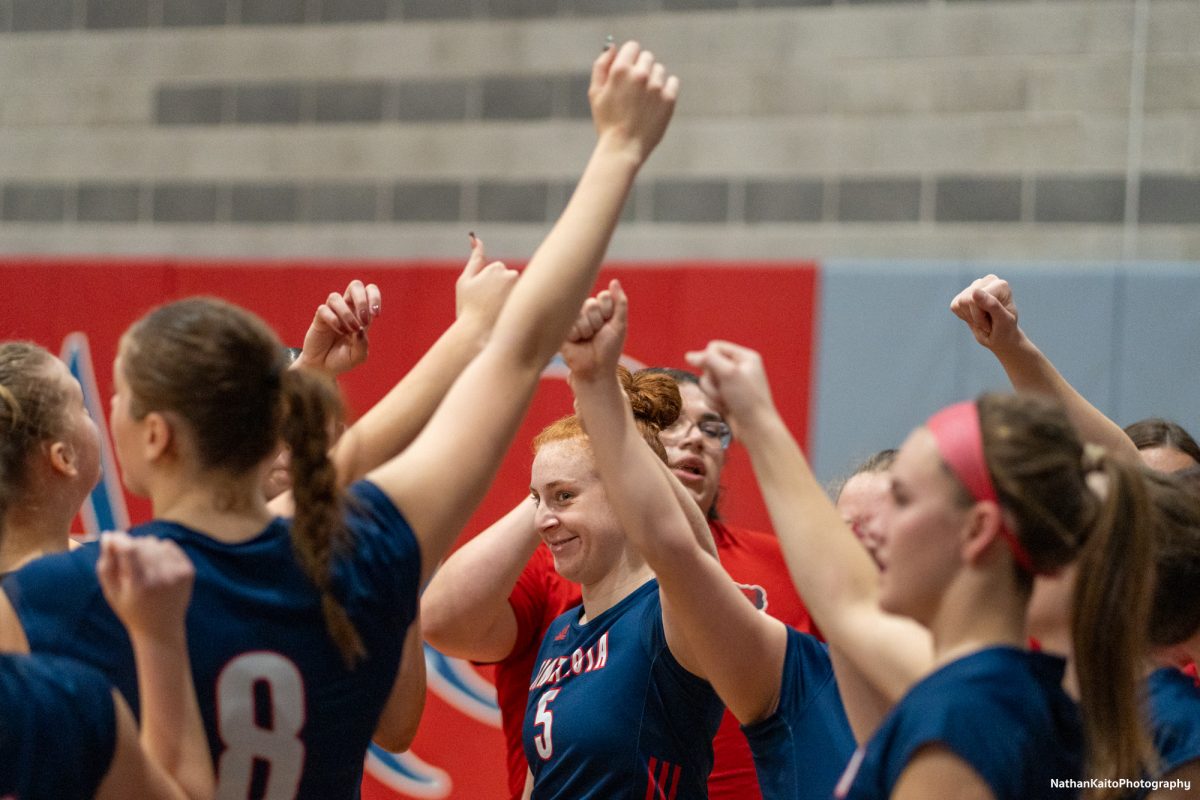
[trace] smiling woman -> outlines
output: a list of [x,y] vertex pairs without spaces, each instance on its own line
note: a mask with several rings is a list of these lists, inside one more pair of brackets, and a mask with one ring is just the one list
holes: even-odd
[[[663,606],[653,573],[628,540],[597,472],[590,435],[576,415],[554,422],[535,438],[531,485],[536,531],[549,548],[558,574],[581,585],[583,606],[565,612],[550,624],[537,656],[524,718],[524,748],[533,778],[533,798],[625,797],[633,786],[638,796],[662,794],[680,798],[706,798],[706,780],[712,765],[712,744],[723,710],[710,685],[693,673],[664,625]],[[682,401],[674,379],[667,375],[619,370],[620,381],[640,434],[666,472],[667,454],[658,434],[679,419]],[[565,346],[563,355],[574,368],[581,344]],[[698,507],[694,509],[698,525],[706,530]],[[678,494],[689,505],[688,493],[680,486]],[[610,315],[613,302],[601,295]]]

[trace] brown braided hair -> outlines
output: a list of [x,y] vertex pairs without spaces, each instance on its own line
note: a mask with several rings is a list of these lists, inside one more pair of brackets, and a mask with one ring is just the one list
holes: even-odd
[[292,545],[301,568],[319,590],[326,626],[349,668],[365,655],[364,646],[348,615],[331,593],[329,569],[332,556],[350,542],[343,520],[335,470],[327,456],[330,423],[339,418],[340,406],[335,388],[316,375],[288,369],[286,351],[272,330],[254,314],[216,298],[190,298],[158,307],[136,322],[122,338],[119,363],[132,393],[130,413],[136,420],[153,411],[169,411],[183,419],[193,432],[202,468],[223,471],[239,481],[271,456],[281,439],[292,448],[291,464],[296,511],[290,526]]

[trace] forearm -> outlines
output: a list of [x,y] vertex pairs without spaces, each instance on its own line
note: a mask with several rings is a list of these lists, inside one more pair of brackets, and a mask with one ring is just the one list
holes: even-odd
[[426,641],[448,655],[483,661],[500,660],[511,650],[516,631],[515,620],[508,598],[539,542],[533,523],[533,503],[526,498],[506,515],[458,549],[435,573],[421,599],[422,630]]
[[753,420],[739,422],[738,436],[749,452],[753,468],[793,580],[818,624],[828,634],[837,627],[841,616],[852,604],[874,607],[878,575],[870,557],[847,528],[840,515],[813,474],[803,454],[775,408],[757,411]]
[[601,137],[571,198],[556,224],[533,256],[498,319],[493,338],[515,348],[521,362],[544,365],[559,347],[579,311],[579,306],[595,281],[600,264],[640,164],[639,159],[607,137]]
[[187,650],[186,637],[181,627],[177,634],[167,639],[154,639],[139,635],[131,636],[138,677],[138,685],[142,711],[140,741],[147,756],[172,777],[189,798],[203,798],[212,796],[214,784],[211,758],[195,692]]
[[425,705],[427,683],[421,621],[419,615],[411,624],[403,645],[403,652],[397,676],[373,737],[374,742],[390,752],[402,752],[408,750],[416,736]]
[[1016,391],[1043,394],[1054,398],[1064,406],[1072,423],[1085,441],[1102,445],[1133,459],[1138,459],[1137,448],[1120,427],[1096,408],[1071,385],[1032,341],[1022,333],[1017,343],[1011,347],[992,350]]
[[671,568],[674,553],[696,547],[695,535],[670,483],[674,481],[638,431],[624,393],[616,378],[606,375],[590,381],[572,380],[578,413],[589,436],[589,443],[610,504],[617,511],[626,535],[655,571]]

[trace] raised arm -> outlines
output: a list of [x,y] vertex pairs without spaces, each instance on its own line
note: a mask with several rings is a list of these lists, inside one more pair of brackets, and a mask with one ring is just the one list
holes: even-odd
[[532,259],[503,309],[483,352],[465,369],[420,435],[405,452],[369,475],[404,511],[420,542],[424,577],[428,576],[452,543],[485,492],[525,412],[542,370],[562,342],[599,270],[600,263],[636,173],[661,138],[672,112],[678,84],[650,54],[631,41],[618,50],[609,49],[595,61],[589,95],[598,132],[596,148],[564,212]]
[[571,369],[571,385],[605,491],[625,533],[657,575],[662,600],[664,629],[672,654],[686,668],[708,679],[733,713],[742,723],[751,723],[770,715],[778,701],[787,635],[782,623],[758,612],[740,592],[715,559],[698,545],[692,526],[671,485],[674,480],[640,434],[616,374],[626,328],[627,302],[618,282],[612,282],[610,303],[603,296],[593,309],[585,308],[574,341],[563,347],[564,357]]
[[951,311],[966,323],[978,343],[992,352],[1005,371],[1014,389],[1019,392],[1034,392],[1054,397],[1064,406],[1072,423],[1085,441],[1100,444],[1139,462],[1140,458],[1136,446],[1120,427],[1091,404],[1066,380],[1019,326],[1017,309],[1008,282],[990,274],[973,282],[955,297],[950,306]]
[[869,555],[856,540],[814,475],[775,407],[758,353],[727,342],[715,341],[703,351],[687,354],[688,361],[705,372],[700,383],[715,405],[722,410],[738,438],[746,447],[794,583],[831,646],[838,648],[892,704],[899,700],[911,685],[934,666],[930,633],[913,621],[884,613],[877,604],[877,571]]
[[534,522],[534,505],[527,496],[506,515],[455,551],[436,572],[421,597],[424,638],[440,651],[450,656],[483,662],[499,661],[510,655],[517,643],[519,628],[517,617],[508,599],[539,542]]
[[137,797],[160,798],[212,798],[215,788],[212,762],[195,693],[188,656],[184,619],[195,573],[189,560],[174,542],[150,537],[132,538],[124,534],[104,534],[97,570],[104,596],[129,633],[135,659],[142,712],[140,748],[134,748],[128,738],[128,708],[118,701],[118,742],[113,763],[98,793],[99,798]]
[[483,241],[471,235],[471,257],[456,283],[456,320],[402,379],[374,406],[360,417],[335,444],[331,456],[344,485],[350,483],[404,450],[422,430],[458,376],[483,347],[505,302],[517,281],[518,273],[498,261],[487,262]]

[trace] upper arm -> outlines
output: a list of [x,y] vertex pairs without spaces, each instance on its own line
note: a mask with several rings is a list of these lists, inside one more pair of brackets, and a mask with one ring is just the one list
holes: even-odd
[[28,641],[19,617],[11,603],[6,592],[0,590],[0,652],[21,653],[29,653],[30,649]]
[[403,752],[410,747],[416,735],[425,705],[426,691],[426,677],[424,651],[421,635],[420,617],[410,625],[403,647],[403,652],[398,672],[374,733],[373,738],[376,744],[391,752]]
[[953,797],[957,800],[995,800],[995,796],[979,774],[965,761],[942,745],[934,744],[922,747],[910,760],[893,789],[891,796],[892,800],[925,800],[936,797]]
[[746,598],[716,561],[695,547],[696,558],[678,561],[678,574],[659,575],[664,630],[672,654],[684,667],[708,680],[735,717],[743,724],[751,724],[771,715],[778,703],[787,643],[787,631],[782,623],[757,610]]
[[1183,784],[1174,788],[1164,788],[1152,792],[1147,796],[1148,800],[1182,800],[1193,797],[1195,793],[1191,790],[1191,785],[1200,785],[1200,758],[1185,763],[1159,778],[1160,781],[1174,781]]
[[829,653],[836,679],[840,698],[856,742],[862,744],[869,740],[896,701],[881,691],[847,658],[835,647],[830,647]]
[[126,800],[131,797],[144,798],[148,800],[183,800],[185,794],[167,778],[166,774],[147,757],[140,744],[137,726],[128,706],[117,691],[113,690],[116,723],[114,752],[111,764],[96,793],[96,800]]
[[387,494],[408,519],[421,549],[422,583],[428,579],[437,563],[445,556],[485,493],[517,429],[536,384],[541,367],[521,363],[494,337],[454,384],[424,430],[406,450],[370,473],[368,478]]

